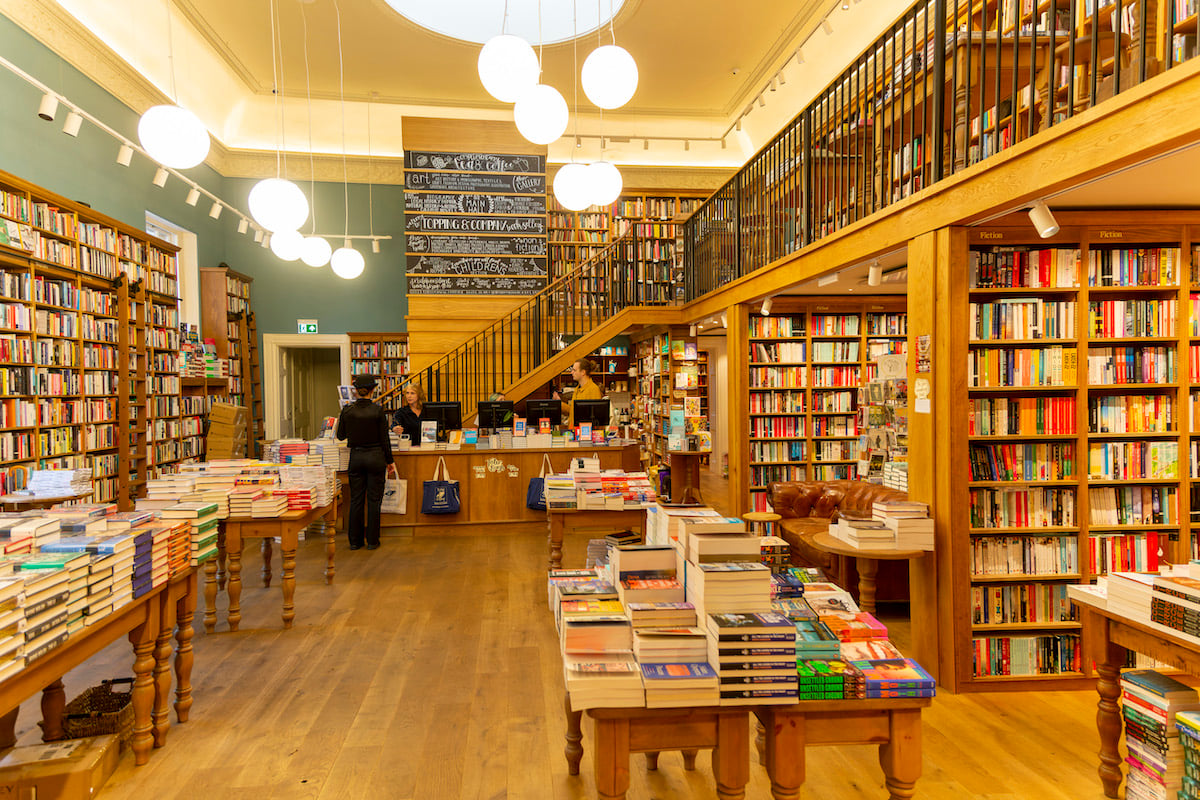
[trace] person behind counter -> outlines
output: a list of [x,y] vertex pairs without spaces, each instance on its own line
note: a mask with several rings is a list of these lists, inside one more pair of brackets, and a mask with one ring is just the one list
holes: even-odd
[[392,429],[397,435],[407,436],[413,446],[418,446],[420,442],[422,414],[426,398],[422,387],[415,383],[410,383],[403,389],[403,399],[404,405],[393,414]]
[[[574,427],[574,400],[602,399],[601,389],[590,377],[597,368],[595,363],[585,358],[572,363],[571,374],[576,383],[576,387],[569,400],[563,402],[563,417],[568,427]],[[559,393],[555,392],[552,398],[561,400]]]
[[355,402],[342,408],[336,430],[337,438],[347,440],[350,450],[348,473],[350,499],[347,529],[351,550],[358,550],[365,545],[369,551],[380,547],[380,516],[387,468],[393,461],[388,425],[387,413],[370,399],[376,384],[375,378],[368,375],[358,375],[353,382],[358,397]]

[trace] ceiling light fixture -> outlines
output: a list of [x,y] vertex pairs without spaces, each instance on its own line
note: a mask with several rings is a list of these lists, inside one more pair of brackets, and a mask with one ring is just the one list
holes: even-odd
[[199,187],[193,186],[190,190],[185,200],[186,204],[190,206],[196,206],[200,197]]
[[304,236],[298,231],[281,231],[273,234],[270,238],[270,248],[275,255],[282,260],[289,262],[299,260],[304,246]]
[[151,158],[165,166],[177,169],[187,169],[198,165],[207,157],[210,147],[210,139],[207,129],[195,114],[179,106],[175,77],[172,22],[169,0],[164,0],[167,28],[167,45],[171,74],[171,97],[173,104],[154,105],[141,116],[138,126],[139,141]]
[[879,286],[882,280],[882,268],[878,260],[874,260],[869,267],[867,282],[869,286]]
[[794,56],[796,60],[798,65],[803,65],[805,61],[802,47],[797,47]]
[[763,301],[760,310],[760,315],[765,317],[770,315],[773,303],[773,296],[767,296]]
[[1060,226],[1050,210],[1042,200],[1037,200],[1028,210],[1029,216],[1038,233],[1041,238],[1050,238],[1059,232]]
[[694,337],[697,335],[698,330],[696,324],[691,324],[689,328],[689,336]]
[[[592,204],[592,192],[589,183],[589,174],[587,165],[575,161],[575,153],[571,152],[571,162],[563,165],[554,176],[553,191],[556,201],[564,208],[571,211],[580,211]],[[581,149],[581,139],[578,133],[578,77],[574,83],[575,128],[574,141],[576,150]],[[576,38],[573,42],[574,65],[573,74],[578,70],[578,47]]]
[[245,217],[241,217],[238,226],[237,231],[239,234],[243,234],[247,233],[249,225],[248,221]]
[[514,121],[520,133],[529,141],[536,144],[547,145],[559,139],[566,130],[569,119],[569,112],[563,96],[554,87],[539,83],[525,90],[514,105]]
[[781,68],[780,72],[777,75],[778,85],[782,86],[786,84],[786,76],[784,70]]
[[264,237],[264,233],[262,229],[256,228],[254,234],[254,243],[261,243]]
[[769,84],[769,92],[775,92],[776,90],[777,78],[772,78]]
[[377,254],[381,252],[380,241],[378,238],[372,238],[371,247],[373,253]]
[[490,39],[480,51],[477,62],[477,71],[481,82],[488,93],[503,103],[515,103],[524,91],[537,84],[540,68],[537,56],[530,44],[520,37],[502,32],[507,23],[508,10],[506,1],[501,34]]
[[759,107],[765,107],[766,104],[762,94],[758,94],[757,101]]
[[332,253],[330,259],[330,265],[335,275],[348,280],[356,278],[363,272],[365,266],[364,257],[352,247],[348,232],[349,220],[348,179],[345,133],[344,60],[343,56],[340,17],[340,6],[338,0],[334,0],[334,5],[337,23],[337,37],[339,61],[339,92],[341,108],[341,114],[343,157],[344,216],[344,233],[343,246]]
[[156,171],[152,181],[155,186],[162,187],[164,186],[168,178],[168,173],[166,169],[160,166]]
[[837,283],[839,279],[839,272],[834,272],[821,276],[817,281],[817,286],[824,287]]
[[77,111],[73,110],[66,116],[61,132],[73,137],[77,137],[80,131],[83,120],[83,118]]
[[46,92],[41,99],[37,113],[40,118],[46,121],[52,121],[56,114],[59,103],[58,97],[51,92]]
[[591,102],[602,109],[613,109],[623,107],[635,95],[639,78],[637,64],[629,52],[616,44],[612,4],[610,0],[609,17],[609,31],[613,43],[598,47],[585,59],[580,77],[586,95]]
[[721,138],[721,148],[726,150],[727,146],[727,139],[724,135]]
[[218,219],[222,211],[222,205],[218,202],[215,201],[212,205],[209,214],[210,217],[215,220]]
[[643,142],[643,149],[644,151],[648,150],[650,145],[650,141],[649,138],[645,138]]
[[116,160],[119,165],[128,167],[131,162],[133,154],[133,149],[128,143],[122,143],[118,151],[117,159]]
[[683,142],[685,151],[689,151],[690,149],[690,140],[684,138]]
[[833,34],[833,29],[831,24],[827,18],[823,18],[821,22],[821,26],[823,31],[827,36]]

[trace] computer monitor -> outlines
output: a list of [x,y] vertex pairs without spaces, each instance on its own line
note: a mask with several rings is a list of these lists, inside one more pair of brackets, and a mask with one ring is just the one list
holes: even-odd
[[525,401],[527,424],[535,430],[539,425],[541,419],[548,419],[551,426],[556,427],[562,425],[562,404],[560,400],[552,399],[529,399]]
[[513,427],[514,411],[514,402],[507,400],[479,401],[477,427],[493,430]]
[[577,427],[581,423],[586,422],[591,423],[593,429],[609,425],[610,416],[610,401],[606,399],[594,400],[581,400],[574,401],[574,423]]
[[425,403],[422,408],[422,420],[433,420],[437,422],[437,437],[439,441],[446,441],[446,432],[452,430],[458,430],[462,429],[461,414],[461,407],[459,401],[434,401]]

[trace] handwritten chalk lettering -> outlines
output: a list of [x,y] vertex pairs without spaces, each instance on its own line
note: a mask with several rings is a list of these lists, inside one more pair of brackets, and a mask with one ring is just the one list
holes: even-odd
[[547,252],[546,240],[540,237],[502,236],[477,237],[473,236],[450,236],[411,234],[406,236],[407,253],[431,253],[457,255],[545,256]]
[[544,195],[546,184],[544,175],[511,175],[473,172],[432,172],[408,170],[405,174],[405,189],[450,192],[481,192],[535,194]]
[[546,286],[546,277],[441,276],[412,275],[407,277],[408,294],[486,295],[491,294],[536,294]]
[[410,214],[405,217],[405,231],[424,232],[451,232],[484,234],[491,233],[517,233],[544,234],[546,229],[546,218],[533,216],[521,217],[454,216],[427,214]]
[[454,257],[427,255],[408,255],[406,265],[408,274],[465,275],[547,275],[547,262],[545,258]]
[[516,155],[477,153],[459,153],[407,151],[405,155],[405,167],[409,169],[431,169],[482,172],[509,172],[544,173],[545,169],[544,157],[535,155]]
[[492,195],[422,192],[405,192],[405,209],[411,212],[438,213],[511,214],[540,215],[545,213],[545,202],[543,196],[525,195]]

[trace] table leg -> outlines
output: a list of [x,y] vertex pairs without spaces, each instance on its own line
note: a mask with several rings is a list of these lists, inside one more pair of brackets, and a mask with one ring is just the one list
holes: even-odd
[[859,606],[863,612],[874,614],[876,607],[876,579],[879,562],[875,559],[861,556],[856,558],[856,564],[859,575]]
[[241,576],[241,569],[242,543],[239,534],[236,538],[231,536],[228,548],[228,599],[229,603],[227,615],[230,631],[237,631],[241,620],[240,605],[240,599],[242,587]]
[[157,604],[151,603],[147,621],[130,631],[129,639],[133,646],[135,658],[133,666],[134,678],[131,701],[134,714],[134,721],[131,745],[137,766],[148,762],[153,743],[152,726],[152,711],[154,704],[154,682],[152,674],[155,664],[153,653],[155,645],[155,635],[159,627]]
[[687,771],[694,771],[696,768],[696,759],[699,751],[695,749],[687,749],[680,751],[683,758],[684,768]]
[[645,768],[650,771],[657,771],[660,751],[652,751],[644,753],[645,761]]
[[749,775],[748,762],[749,736],[747,714],[743,713],[719,714],[717,720],[717,742],[714,748],[712,762],[718,797],[722,800],[743,800]]
[[190,678],[194,659],[192,641],[194,633],[193,623],[196,601],[197,578],[194,572],[186,581],[185,594],[177,600],[176,612],[177,618],[176,639],[177,645],[175,662],[176,684],[176,698],[174,705],[177,722],[187,722],[192,701]]
[[[1120,695],[1120,667],[1125,658],[1125,647],[1105,641],[1102,649],[1103,657],[1097,665],[1097,690],[1099,697],[1096,718],[1101,744],[1099,752],[1100,764],[1098,770],[1105,796],[1116,799],[1123,778],[1121,766],[1122,762],[1119,745],[1122,729],[1122,717],[1118,702]],[[1097,623],[1099,615],[1092,615],[1092,621]]]
[[630,783],[629,766],[629,719],[595,719],[595,730],[594,756],[597,792],[600,800],[624,800]]
[[564,531],[564,524],[563,515],[550,513],[548,517],[549,521],[549,559],[548,566],[550,570],[561,569]]
[[64,685],[60,677],[44,688],[41,700],[42,722],[42,739],[46,742],[56,741],[64,738],[64,732],[62,726],[64,711],[66,705]]
[[765,761],[767,773],[771,783],[772,797],[776,800],[799,800],[806,771],[805,755],[806,741],[805,719],[803,714],[781,713],[774,711],[761,711],[758,716],[766,732]]
[[[154,747],[162,747],[165,743],[170,724],[168,705],[171,682],[171,661],[172,647],[171,642],[175,618],[175,609],[168,603],[164,603],[161,620],[153,651],[154,665],[152,669],[154,693],[154,702],[152,712],[152,732]],[[169,594],[169,589],[162,594],[164,598]]]
[[568,764],[569,775],[578,775],[581,759],[583,754],[581,721],[582,717],[582,711],[576,711],[572,709],[569,693],[564,693],[564,707],[566,718],[566,732],[565,736],[566,742],[564,753]]
[[282,616],[284,628],[288,629],[292,628],[295,615],[294,604],[295,578],[294,574],[296,559],[296,547],[282,547],[282,572],[283,608]]
[[18,718],[20,708],[17,706],[7,713],[0,717],[0,750],[4,750],[9,748],[15,746],[17,739],[15,732],[15,728]]
[[217,563],[215,558],[210,558],[204,562],[205,580],[205,599],[204,626],[207,633],[214,633],[217,615],[216,610],[216,600],[218,588]]
[[263,562],[262,574],[263,586],[269,588],[271,584],[272,576],[271,561],[273,553],[273,540],[269,537],[264,537],[261,541],[261,550]]
[[916,780],[920,777],[922,767],[921,740],[921,717],[920,708],[889,711],[889,741],[879,747],[879,760],[884,773],[890,800],[908,800],[914,796]]
[[324,529],[326,540],[326,546],[327,566],[324,573],[326,585],[332,584],[336,573],[335,563],[334,563],[336,547],[336,529],[333,523],[326,519],[324,525]]
[[217,585],[219,589],[225,590],[227,578],[226,563],[227,554],[226,549],[226,535],[225,533],[226,525],[224,521],[220,523],[217,543],[216,566]]

